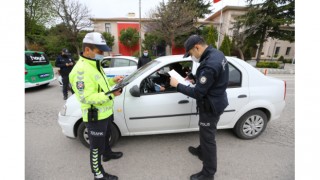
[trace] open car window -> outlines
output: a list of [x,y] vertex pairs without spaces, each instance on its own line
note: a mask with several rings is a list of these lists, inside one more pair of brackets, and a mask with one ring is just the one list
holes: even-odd
[[192,62],[188,61],[184,61],[186,62],[179,62],[168,64],[162,67],[156,71],[151,74],[141,82],[140,87],[140,93],[143,94],[151,94],[166,93],[170,93],[177,92],[175,87],[170,86],[170,76],[168,72],[173,69],[183,77],[186,77],[189,72],[191,72],[192,66]]

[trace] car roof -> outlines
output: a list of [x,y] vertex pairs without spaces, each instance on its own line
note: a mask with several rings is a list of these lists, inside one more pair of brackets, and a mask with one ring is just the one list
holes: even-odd
[[[171,55],[159,57],[155,59],[156,61],[163,62],[169,61],[176,62],[184,61],[189,60],[191,61],[192,60],[190,56],[186,58],[183,58],[183,54],[179,55]],[[227,60],[231,62],[238,61],[244,61],[237,58],[228,56],[227,56],[226,55]]]
[[104,59],[109,58],[119,58],[128,59],[138,62],[138,59],[136,57],[132,56],[105,56]]
[[27,54],[36,53],[43,54],[45,52],[37,51],[29,50],[25,50],[26,55]]

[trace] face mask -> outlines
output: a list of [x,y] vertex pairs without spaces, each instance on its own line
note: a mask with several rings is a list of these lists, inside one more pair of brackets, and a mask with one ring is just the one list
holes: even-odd
[[104,56],[99,54],[95,54],[95,58],[93,58],[99,61],[103,60]]
[[148,53],[144,53],[144,56],[148,56]]
[[194,62],[199,62],[200,59],[199,59],[192,55],[191,58]]

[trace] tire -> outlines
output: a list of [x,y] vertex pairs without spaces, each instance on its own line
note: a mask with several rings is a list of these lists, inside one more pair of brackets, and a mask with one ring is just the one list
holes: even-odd
[[266,114],[260,110],[252,110],[243,115],[238,121],[233,129],[235,133],[239,138],[247,140],[256,138],[257,137],[262,134],[266,127],[268,122]]
[[[90,147],[88,133],[87,129],[84,122],[81,122],[78,128],[77,134],[80,141],[83,145],[89,148]],[[110,145],[111,147],[116,144],[119,138],[120,134],[115,124],[113,123],[111,123],[111,128]],[[109,141],[105,142],[108,143],[108,142]]]

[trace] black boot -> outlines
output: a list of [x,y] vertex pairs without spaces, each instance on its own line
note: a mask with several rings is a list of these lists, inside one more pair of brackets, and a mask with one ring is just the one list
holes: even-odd
[[123,155],[123,153],[121,152],[112,152],[108,154],[103,156],[103,161],[106,162],[112,159],[118,159],[122,157]]
[[190,180],[214,180],[214,178],[211,174],[211,176],[207,176],[203,174],[201,173],[203,172],[199,172],[199,173],[194,174],[190,176]]
[[118,180],[118,177],[107,173],[106,172],[102,178],[96,178],[95,176],[94,180]]
[[190,145],[188,149],[191,154],[198,157],[202,162],[203,160],[201,151],[198,150],[200,149],[191,146]]

